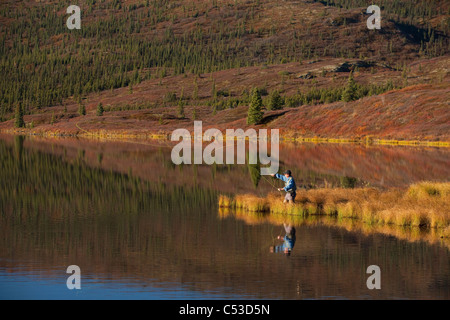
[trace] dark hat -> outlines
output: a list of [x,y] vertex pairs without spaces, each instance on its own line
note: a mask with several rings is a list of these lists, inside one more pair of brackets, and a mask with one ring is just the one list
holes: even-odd
[[282,174],[287,174],[291,175],[291,170],[287,170]]

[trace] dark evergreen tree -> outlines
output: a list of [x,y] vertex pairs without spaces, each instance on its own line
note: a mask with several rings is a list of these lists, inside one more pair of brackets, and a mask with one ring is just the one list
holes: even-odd
[[262,104],[261,94],[260,93],[258,89],[254,89],[253,92],[250,105],[248,110],[247,123],[248,124],[259,124],[263,117]]
[[342,94],[342,101],[347,102],[355,100],[358,98],[357,95],[357,85],[353,77],[353,72],[351,72],[346,86]]
[[97,107],[97,113],[96,111],[97,116],[103,116],[104,111],[103,104],[100,102]]
[[178,104],[178,108],[177,113],[178,113],[178,117],[183,119],[185,118],[184,103],[180,98],[180,100]]
[[80,116],[82,116],[86,115],[86,109],[84,104],[82,103],[80,104],[79,105],[78,112]]
[[284,103],[284,99],[282,98],[277,90],[274,90],[271,94],[269,98],[268,109],[271,110],[278,110],[283,108]]
[[15,127],[17,128],[21,128],[25,127],[24,117],[23,112],[23,108],[21,104],[22,103],[17,103],[15,111]]

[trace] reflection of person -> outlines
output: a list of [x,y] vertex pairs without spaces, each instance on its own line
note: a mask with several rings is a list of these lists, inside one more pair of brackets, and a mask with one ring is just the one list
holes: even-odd
[[296,240],[296,230],[294,226],[284,224],[284,226],[286,234],[284,237],[278,236],[277,239],[282,240],[283,240],[283,244],[278,246],[274,246],[270,247],[270,252],[275,253],[281,252],[285,253],[286,256],[290,256],[292,250],[295,244]]
[[290,170],[285,170],[284,175],[276,174],[272,174],[272,176],[285,182],[285,187],[283,188],[278,188],[279,191],[283,190],[286,191],[285,199],[284,202],[290,202],[295,203],[296,191],[296,185]]

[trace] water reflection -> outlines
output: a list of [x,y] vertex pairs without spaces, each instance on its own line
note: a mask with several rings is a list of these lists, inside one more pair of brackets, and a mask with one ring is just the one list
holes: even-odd
[[[337,228],[313,216],[309,222],[300,221],[298,217],[253,216],[236,212],[222,212],[218,217],[217,192],[232,192],[243,189],[264,192],[272,187],[262,178],[255,190],[247,166],[174,166],[170,164],[170,154],[166,147],[73,140],[47,140],[5,136],[0,143],[0,278],[16,279],[37,274],[44,283],[65,286],[65,269],[72,264],[79,265],[83,274],[90,278],[82,292],[94,292],[94,286],[137,288],[133,296],[162,297],[195,297],[291,299],[337,297],[358,298],[362,297],[381,298],[397,297],[450,299],[450,256],[448,248],[437,243],[421,241],[412,242],[399,240],[401,236],[391,237],[388,232],[371,233],[347,220],[348,228]],[[285,224],[284,236],[296,229],[289,259],[285,259],[283,254],[271,254],[268,249],[274,238],[274,228]],[[378,264],[383,271],[384,286],[382,292],[369,292],[365,286],[367,265]],[[65,290],[59,290],[45,296],[52,297],[64,295]],[[438,168],[429,172],[445,172],[437,160]],[[33,298],[43,294],[35,289]],[[298,174],[302,173],[299,162],[296,168]],[[9,293],[2,290],[3,297]]]
[[284,226],[285,234],[283,237],[280,234],[277,238],[277,240],[281,240],[284,242],[280,245],[270,247],[270,252],[275,253],[283,252],[286,256],[290,256],[293,249],[295,245],[296,239],[296,231],[295,227],[289,224],[284,223],[283,226]]
[[[393,187],[406,187],[413,183],[425,180],[446,181],[450,175],[450,163],[449,150],[445,148],[423,148],[347,145],[280,144],[280,171],[290,168],[298,185],[317,187],[356,187],[360,186]],[[101,141],[69,138],[49,139],[31,137],[24,140],[22,146],[33,150],[60,156],[68,162],[82,161],[90,166],[127,174],[131,171],[134,176],[156,183],[160,180],[169,181],[173,184],[214,188],[220,192],[264,194],[274,188],[259,174],[258,165],[193,165],[175,166],[171,160],[171,143],[164,141],[131,141],[127,142],[111,141]],[[14,145],[14,136],[0,135],[1,140]]]

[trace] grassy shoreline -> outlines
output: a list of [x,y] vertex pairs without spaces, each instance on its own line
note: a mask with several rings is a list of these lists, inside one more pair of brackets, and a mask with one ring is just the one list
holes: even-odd
[[338,188],[334,189],[328,188],[305,190],[298,190],[295,204],[284,204],[280,195],[273,193],[264,198],[248,194],[231,197],[222,194],[218,199],[220,208],[234,208],[251,213],[267,213],[271,215],[291,215],[305,217],[314,215],[333,216],[340,218],[348,218],[358,220],[369,225],[382,225],[405,226],[440,229],[443,237],[450,237],[450,183],[421,182],[410,186],[407,190],[393,189],[382,191],[372,188],[342,189]]

